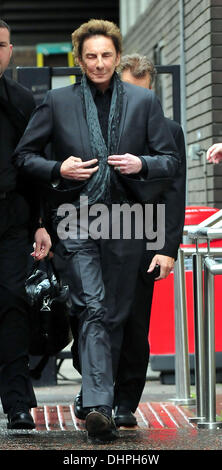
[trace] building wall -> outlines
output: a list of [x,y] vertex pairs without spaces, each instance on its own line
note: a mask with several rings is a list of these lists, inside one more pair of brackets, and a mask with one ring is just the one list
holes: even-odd
[[[211,144],[222,140],[222,85],[222,7],[221,0],[184,0],[184,34],[185,56],[185,86],[186,125],[184,129],[186,133],[188,179],[187,190],[187,205],[207,205],[222,208],[222,165],[206,164],[206,151]],[[124,37],[124,53],[137,52],[148,56],[154,61],[154,48],[158,45],[161,52],[160,57],[163,65],[176,64],[181,64],[181,23],[180,10],[181,2],[177,0],[158,0],[158,2],[152,1],[146,10],[138,17],[136,22],[130,29]],[[168,117],[172,117],[171,100],[171,86],[170,79],[166,77],[163,83],[164,91],[162,104],[165,113]],[[194,154],[196,147],[200,154]]]
[[11,25],[13,42],[18,46],[34,46],[38,43],[63,42],[67,42],[71,41],[71,32],[77,28],[83,23],[91,18],[102,18],[119,23],[119,0],[67,0],[63,1],[59,0],[24,0],[20,1],[10,0],[0,0],[0,17]]
[[152,2],[152,0],[121,0],[120,3],[121,31],[124,36],[130,28],[136,23],[138,17],[149,7]]

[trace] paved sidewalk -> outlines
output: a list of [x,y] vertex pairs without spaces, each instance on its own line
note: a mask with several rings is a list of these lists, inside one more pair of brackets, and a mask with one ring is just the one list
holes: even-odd
[[[51,462],[64,464],[63,458],[71,459],[87,455],[100,455],[103,450],[106,456],[111,455],[116,458],[124,453],[135,457],[147,459],[147,454],[160,455],[165,462],[168,457],[174,460],[181,458],[181,454],[175,451],[187,451],[182,453],[182,459],[188,462],[191,457],[189,451],[211,451],[210,456],[205,452],[198,453],[198,458],[204,457],[204,463],[209,456],[212,464],[217,458],[222,459],[222,429],[210,430],[199,430],[196,424],[189,421],[189,416],[195,416],[195,407],[179,406],[174,404],[172,400],[176,397],[175,392],[175,385],[163,385],[155,375],[148,379],[144,391],[141,401],[136,413],[138,426],[129,429],[120,427],[120,438],[113,443],[92,445],[87,439],[83,421],[77,420],[74,415],[73,408],[73,398],[80,388],[81,384],[81,377],[73,373],[72,367],[67,360],[63,370],[56,386],[35,388],[38,402],[38,408],[31,411],[36,423],[36,431],[17,431],[7,430],[5,417],[0,408],[0,450],[9,451],[14,450],[39,451],[34,458],[45,458],[50,456]],[[217,411],[218,419],[222,419],[222,384],[217,384]],[[24,453],[8,453],[6,459],[19,458],[20,454],[24,457]],[[33,454],[25,452],[25,458]],[[140,460],[133,464],[145,464]],[[195,393],[195,388],[191,386],[191,392]],[[58,454],[54,451],[62,451],[62,456]],[[78,463],[70,460],[65,463]],[[105,463],[103,458],[99,463]],[[128,464],[133,462],[121,461]]]

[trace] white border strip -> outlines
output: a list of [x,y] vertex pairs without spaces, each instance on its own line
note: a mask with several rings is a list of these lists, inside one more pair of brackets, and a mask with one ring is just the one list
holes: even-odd
[[190,426],[194,428],[195,428],[195,425],[194,425],[190,422],[188,417],[187,416],[183,411],[177,404],[176,407],[176,408],[181,415],[182,415],[185,420],[189,425]]
[[166,413],[169,417],[170,419],[176,426],[177,428],[181,427],[179,425],[173,416],[167,408],[167,405],[165,405],[162,403],[160,403],[160,404]]
[[71,415],[74,425],[75,428],[78,432],[79,430],[79,429],[77,425],[76,419],[73,408],[73,405],[69,405]]
[[156,411],[155,411],[150,403],[146,402],[147,407],[148,407],[155,417],[157,421],[158,421],[161,426],[161,427],[165,428],[165,426],[163,422]]
[[51,430],[49,425],[48,412],[48,406],[46,405],[44,405],[44,415],[46,428],[49,432]]
[[66,430],[63,424],[63,417],[61,411],[61,405],[57,405],[57,413],[60,426],[61,430],[64,431]]
[[140,415],[142,418],[142,419],[147,427],[149,428],[149,422],[148,422],[143,414],[143,413],[139,408],[138,406],[137,411]]

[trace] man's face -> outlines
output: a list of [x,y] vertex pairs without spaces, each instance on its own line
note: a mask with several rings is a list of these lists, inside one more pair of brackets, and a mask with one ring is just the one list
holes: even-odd
[[148,72],[145,76],[138,78],[134,77],[132,74],[130,70],[124,70],[121,74],[121,79],[126,82],[142,87],[149,89],[153,88],[152,87],[151,84],[151,79],[149,74]]
[[4,72],[7,68],[12,54],[12,44],[10,44],[10,37],[9,32],[7,28],[0,28],[0,78]]
[[120,54],[116,52],[116,50],[112,39],[102,35],[96,35],[84,40],[82,51],[82,56],[79,62],[83,70],[89,79],[103,92],[108,88],[111,79],[116,67],[119,65],[120,59]]

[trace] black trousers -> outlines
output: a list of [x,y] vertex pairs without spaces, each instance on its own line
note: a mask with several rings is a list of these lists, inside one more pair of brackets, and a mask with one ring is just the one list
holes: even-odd
[[78,351],[82,381],[83,407],[103,405],[113,406],[114,386],[114,378],[117,372],[120,351],[122,342],[124,325],[130,313],[141,255],[143,250],[143,240],[130,239],[126,240],[100,239],[96,240],[89,237],[85,239],[73,239],[61,240],[56,247],[57,260],[61,259],[60,270],[69,285],[72,302],[72,313],[74,320],[71,324],[78,323]]
[[154,281],[151,276],[147,275],[143,268],[146,266],[141,266],[139,272],[135,291],[135,295],[130,314],[124,329],[124,333],[119,362],[118,372],[116,376],[114,394],[114,405],[123,405],[135,412],[139,404],[140,400],[145,384],[150,351],[148,338],[151,310],[153,293]]
[[29,357],[29,334],[30,328],[28,312],[25,296],[24,283],[27,270],[28,244],[28,236],[27,223],[29,214],[26,204],[22,197],[13,192],[7,200],[0,201],[0,217],[1,221],[0,246],[0,395],[4,412],[7,413],[18,401],[26,403],[30,408],[36,406],[36,401],[31,381],[29,375],[29,369],[28,365]]

